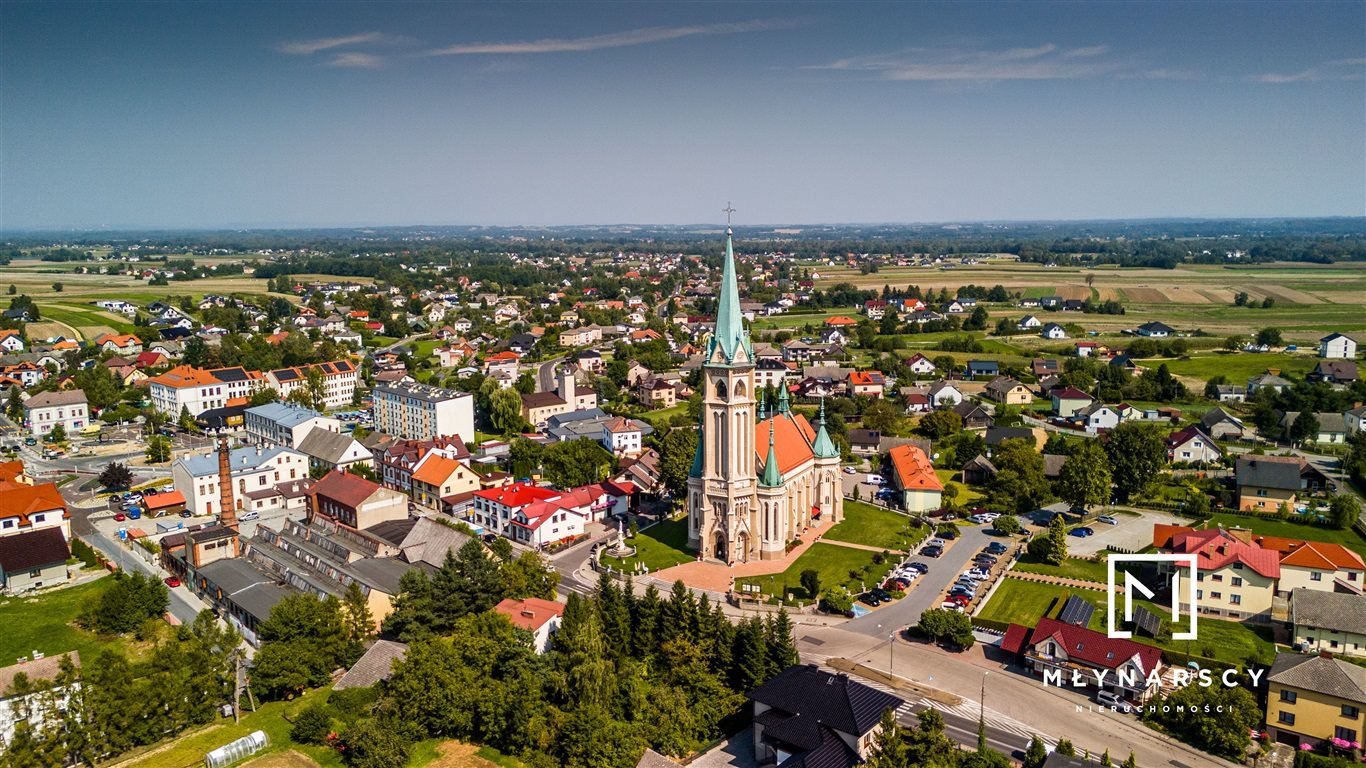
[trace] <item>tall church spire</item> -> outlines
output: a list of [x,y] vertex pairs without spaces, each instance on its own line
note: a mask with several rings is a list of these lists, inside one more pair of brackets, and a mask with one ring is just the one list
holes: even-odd
[[733,234],[728,226],[726,237],[726,245],[722,283],[720,289],[715,327],[708,351],[708,359],[718,346],[727,362],[733,361],[739,349],[744,348],[752,359],[752,352],[748,337],[743,326],[738,294],[738,287],[733,250]]

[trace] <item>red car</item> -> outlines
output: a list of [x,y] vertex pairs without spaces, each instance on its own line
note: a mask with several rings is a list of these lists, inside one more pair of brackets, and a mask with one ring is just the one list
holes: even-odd
[[946,602],[954,603],[966,606],[970,601],[969,597],[959,594],[957,595],[951,595],[946,598]]
[[179,587],[181,584],[180,580],[174,576],[164,578],[164,582],[168,587],[173,588]]
[[897,579],[890,579],[883,584],[883,589],[900,592],[905,591],[906,585]]
[[127,519],[125,514],[121,513],[116,513],[114,517],[115,521],[119,522],[123,522]]

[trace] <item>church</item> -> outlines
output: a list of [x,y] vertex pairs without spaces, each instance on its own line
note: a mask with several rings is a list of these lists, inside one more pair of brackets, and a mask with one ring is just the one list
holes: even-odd
[[698,446],[688,480],[689,544],[703,556],[729,564],[783,558],[788,542],[802,535],[815,521],[828,526],[842,518],[843,497],[840,484],[840,452],[826,432],[823,407],[815,428],[804,415],[792,412],[785,387],[773,405],[756,402],[754,350],[742,322],[731,231],[728,227],[723,271],[714,332],[706,342],[703,369],[703,407]]

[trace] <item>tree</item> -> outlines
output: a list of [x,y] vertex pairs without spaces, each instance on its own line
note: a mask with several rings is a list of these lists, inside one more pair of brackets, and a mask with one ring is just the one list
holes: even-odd
[[1203,491],[1198,488],[1189,488],[1186,494],[1184,510],[1186,514],[1199,518],[1203,518],[1209,514],[1211,508],[1210,497]]
[[921,433],[935,441],[961,431],[963,427],[963,420],[961,416],[950,410],[939,410],[926,415],[921,418],[918,427]]
[[1250,297],[1248,293],[1244,291],[1240,291],[1235,294],[1234,301],[1234,305],[1239,307],[1247,305]]
[[513,559],[510,550],[508,556],[500,558],[499,575],[502,598],[523,599],[530,596],[553,601],[561,575],[545,561],[537,552],[525,551]]
[[912,729],[906,739],[909,753],[909,766],[931,766],[948,768],[957,764],[958,745],[945,733],[945,724],[941,713],[932,707],[919,713],[918,718],[918,727]]
[[1239,335],[1229,335],[1224,341],[1222,346],[1224,350],[1231,351],[1239,351],[1247,341],[1246,337]]
[[154,435],[147,440],[145,451],[146,458],[149,463],[162,463],[170,460],[172,456],[172,445],[169,439],[160,435]]
[[676,497],[685,494],[687,481],[695,455],[699,438],[698,430],[690,427],[677,427],[669,430],[661,442],[659,463],[661,480],[667,489]]
[[48,439],[53,442],[63,442],[67,439],[66,428],[60,423],[53,426],[48,435]]
[[1070,739],[1062,738],[1056,743],[1055,752],[1061,755],[1068,756],[1076,756],[1075,748]]
[[24,411],[24,407],[22,395],[20,388],[16,385],[11,387],[7,399],[6,410],[6,414],[11,421],[17,422],[22,419]]
[[865,428],[877,431],[887,435],[894,435],[900,432],[905,421],[905,415],[902,409],[890,401],[879,398],[870,403],[863,411],[862,418]]
[[358,720],[341,734],[346,764],[355,768],[402,768],[407,764],[412,745],[404,734],[404,729],[385,724],[374,718],[363,718]]
[[818,571],[814,569],[804,569],[799,576],[799,582],[805,591],[809,599],[816,599],[820,594],[820,575]]
[[1273,327],[1267,327],[1259,330],[1256,335],[1255,340],[1255,344],[1271,347],[1281,346],[1283,342],[1281,331]]
[[1000,533],[1009,534],[1018,534],[1023,531],[1023,527],[1019,520],[1016,516],[1009,514],[1002,514],[993,521],[993,528]]
[[491,394],[489,400],[489,420],[496,431],[506,434],[520,430],[524,422],[521,414],[522,402],[521,397],[516,390],[500,388]]
[[266,621],[259,626],[260,649],[254,657],[251,678],[253,690],[267,698],[276,698],[299,693],[305,689],[326,684],[333,670],[347,666],[359,656],[359,648],[349,637],[341,601],[332,596],[320,599],[310,594],[290,594],[275,605]]
[[358,582],[353,581],[348,586],[343,598],[343,605],[347,635],[352,642],[359,645],[374,634],[375,621],[369,608],[368,601]]
[[1127,758],[1122,764],[1122,768],[1137,768],[1136,758],[1134,752],[1131,750]]
[[101,486],[109,490],[119,490],[128,488],[132,483],[133,475],[127,465],[117,462],[108,463],[97,479]]
[[1047,748],[1044,742],[1038,735],[1034,735],[1029,742],[1022,761],[1021,768],[1042,768],[1047,758]]
[[[1241,760],[1248,744],[1250,728],[1258,724],[1261,715],[1253,695],[1241,687],[1187,685],[1162,698],[1158,706],[1145,709],[1145,715],[1163,726],[1172,734],[1196,747],[1233,760]],[[1192,718],[1176,714],[1176,712],[1203,712],[1203,717]]]
[[893,710],[889,708],[882,715],[879,732],[874,745],[865,763],[868,768],[910,768],[909,750],[902,727],[897,721]]
[[615,465],[613,457],[597,442],[589,438],[580,438],[573,440],[556,442],[544,450],[543,465],[546,479],[555,485],[566,488],[592,484],[606,479]]
[[1127,501],[1131,496],[1145,488],[1166,464],[1167,454],[1164,437],[1160,431],[1152,426],[1131,422],[1124,422],[1111,431],[1105,448],[1117,494],[1121,500]]
[[1349,493],[1339,493],[1333,497],[1329,504],[1329,519],[1335,528],[1342,529],[1348,529],[1360,518],[1361,510],[1359,502]]
[[135,572],[131,573],[120,570],[115,572],[109,580],[111,584],[83,608],[79,622],[88,629],[102,634],[125,634],[139,628],[144,621],[150,618],[160,618],[166,611],[169,605],[169,594],[166,586],[156,577]]
[[1033,441],[1022,439],[1006,439],[998,446],[991,460],[998,470],[989,487],[989,504],[996,509],[1027,512],[1037,508],[1052,498],[1051,487],[1044,473],[1043,456],[1036,450]]
[[941,608],[932,608],[922,612],[916,628],[921,635],[934,640],[948,642],[961,648],[970,647],[973,643],[971,620],[966,614]]
[[1106,503],[1111,498],[1111,473],[1108,459],[1104,450],[1098,445],[1096,440],[1083,440],[1065,461],[1059,472],[1057,491],[1061,498],[1076,507],[1087,507]]
[[303,744],[323,744],[331,731],[331,720],[327,707],[321,704],[313,704],[301,711],[295,718],[289,734],[292,741]]
[[1286,436],[1291,443],[1296,445],[1316,441],[1320,431],[1320,426],[1317,416],[1312,412],[1307,410],[1299,413],[1293,421]]
[[280,398],[278,390],[264,385],[253,390],[248,398],[248,403],[250,407],[254,407],[278,402]]
[[1060,565],[1068,558],[1066,526],[1061,515],[1055,515],[1048,525],[1048,531],[1035,535],[1028,545],[1028,553],[1033,557],[1041,561],[1055,565]]

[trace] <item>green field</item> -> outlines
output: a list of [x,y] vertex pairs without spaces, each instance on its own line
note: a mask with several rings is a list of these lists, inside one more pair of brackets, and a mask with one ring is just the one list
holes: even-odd
[[618,570],[634,571],[637,563],[642,563],[652,572],[694,560],[697,554],[687,547],[688,524],[686,515],[658,523],[641,530],[628,542],[638,550],[635,556],[623,559],[602,556],[601,562]]
[[1287,521],[1272,520],[1226,513],[1216,513],[1208,521],[1205,527],[1240,527],[1249,529],[1256,534],[1341,544],[1366,558],[1366,541],[1352,529],[1339,530]]
[[1081,558],[1069,558],[1061,565],[1054,565],[1040,561],[1025,553],[1015,566],[1013,570],[1025,573],[1033,573],[1071,579],[1082,580],[1104,584],[1107,580],[1107,567],[1105,562],[1088,560]]
[[984,494],[961,482],[961,471],[949,469],[937,469],[935,473],[947,490],[951,485],[959,490],[953,501],[960,506],[971,506],[983,498]]
[[[1075,595],[1097,607],[1087,626],[1092,629],[1105,632],[1105,603],[1103,591],[1069,589],[1062,586],[1029,582],[1007,578],[977,615],[981,619],[1033,626],[1051,605],[1053,611],[1047,615],[1056,619],[1068,595]],[[1133,638],[1139,642],[1179,653],[1192,654],[1232,664],[1244,664],[1251,657],[1268,664],[1275,657],[1270,627],[1201,617],[1197,623],[1197,641],[1160,641],[1140,636]],[[1145,607],[1169,620],[1171,614],[1158,606],[1144,601]]]
[[[876,553],[820,542],[813,545],[786,570],[778,574],[736,580],[742,584],[758,584],[764,594],[779,596],[790,590],[798,599],[811,599],[800,585],[800,574],[807,569],[814,569],[819,573],[822,590],[837,585],[843,585],[852,592],[878,585],[894,563],[889,561],[881,565],[874,565],[872,560]],[[859,572],[856,578],[851,572]]]
[[673,417],[687,412],[687,401],[682,401],[668,408],[646,411],[639,414],[639,418],[650,423],[656,431],[656,435],[661,438],[670,427],[670,423]]
[[1246,379],[1264,372],[1270,368],[1280,369],[1282,377],[1299,378],[1313,369],[1318,360],[1314,356],[1277,353],[1219,353],[1195,356],[1185,359],[1142,361],[1141,366],[1155,368],[1164,362],[1173,374],[1207,380],[1217,375],[1225,375],[1229,382],[1240,385],[1244,384]]
[[108,585],[103,579],[84,584],[56,590],[32,597],[18,596],[0,599],[0,654],[0,663],[9,664],[21,656],[29,656],[36,650],[49,656],[74,650],[79,652],[84,661],[94,660],[105,648],[128,652],[134,650],[130,641],[117,637],[104,637],[76,627],[74,622],[86,601],[99,594]]
[[844,512],[845,518],[823,535],[824,539],[867,545],[895,551],[904,551],[924,538],[927,532],[924,528],[908,528],[910,520],[907,516],[858,501],[844,500]]

